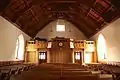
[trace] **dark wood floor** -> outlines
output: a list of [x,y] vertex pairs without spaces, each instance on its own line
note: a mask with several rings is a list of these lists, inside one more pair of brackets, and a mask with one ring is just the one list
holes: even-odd
[[112,78],[106,78],[106,76],[104,76],[104,78],[101,78],[99,73],[99,75],[96,73],[93,74],[93,72],[89,70],[85,67],[78,64],[41,64],[39,65],[34,67],[34,68],[27,71],[23,71],[20,75],[13,76],[12,75],[11,80],[112,80]]

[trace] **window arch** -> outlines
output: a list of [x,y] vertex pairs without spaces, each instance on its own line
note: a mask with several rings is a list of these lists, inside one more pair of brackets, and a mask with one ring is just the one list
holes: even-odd
[[106,43],[104,36],[101,34],[99,34],[97,44],[97,50],[98,56],[98,60],[103,60],[107,58],[107,51],[106,48],[107,50]]
[[16,43],[15,55],[15,59],[20,60],[24,60],[24,38],[22,33],[20,36],[18,36]]

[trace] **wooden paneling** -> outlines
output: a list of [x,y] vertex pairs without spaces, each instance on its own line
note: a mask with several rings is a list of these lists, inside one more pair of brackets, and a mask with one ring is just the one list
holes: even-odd
[[38,53],[35,51],[29,51],[31,52],[27,52],[27,56],[26,58],[27,60],[26,59],[27,63],[38,63]]
[[36,40],[36,48],[46,49],[47,47],[47,41],[40,41]]
[[80,49],[78,48],[84,49],[86,45],[85,42],[85,40],[75,40],[74,44],[76,49]]
[[62,50],[58,49],[57,50],[51,49],[50,52],[50,63],[72,63],[72,50],[68,49],[70,50],[60,49]]
[[52,46],[52,48],[50,50],[50,62],[53,63],[72,63],[72,49],[70,49],[70,39],[68,38],[69,39],[62,38],[64,39],[53,39]]

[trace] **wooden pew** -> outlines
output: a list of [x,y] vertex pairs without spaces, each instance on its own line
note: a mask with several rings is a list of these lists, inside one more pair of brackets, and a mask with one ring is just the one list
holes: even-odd
[[[39,79],[44,80],[59,80],[61,79],[66,80],[64,79],[69,80],[78,79],[76,80],[80,79],[79,80],[81,79],[86,80],[84,79],[89,80],[87,79],[92,80],[98,80],[98,76],[96,79],[96,75],[92,75],[90,71],[85,71],[87,70],[83,68],[78,65],[70,65],[70,66],[67,64],[61,65],[61,67],[57,64],[58,65],[54,64],[51,64],[47,65],[41,65],[30,70],[26,72],[22,72],[20,76],[11,77],[13,78],[10,80],[34,80],[32,79],[37,80],[41,80]],[[62,66],[62,70],[61,68]]]
[[32,75],[34,74],[30,75],[23,75],[17,76],[12,78],[11,80],[99,80],[98,76],[92,75],[86,75],[82,76],[84,75],[80,76],[82,75],[77,76],[73,76],[69,75],[62,76],[56,75],[58,76],[54,75],[43,75],[45,76],[36,74]]
[[20,65],[16,64],[18,65],[5,66],[0,67],[0,72],[1,70],[0,74],[1,74],[0,78],[2,78],[0,80],[9,80],[11,76],[15,75],[19,75],[21,72],[29,69],[29,65],[24,64],[26,65],[18,64]]

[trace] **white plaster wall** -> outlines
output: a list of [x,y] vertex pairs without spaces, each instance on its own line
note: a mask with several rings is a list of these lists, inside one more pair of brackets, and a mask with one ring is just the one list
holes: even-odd
[[[50,23],[46,26],[45,25],[45,29],[44,27],[41,31],[40,30],[36,36],[37,37],[49,39],[51,38],[55,38],[56,36],[61,37],[69,38],[83,40],[83,39],[87,39],[81,31],[79,30],[72,24],[70,22],[64,21],[66,27],[66,31],[64,32],[57,32],[56,29],[56,25],[57,21],[54,21]],[[72,30],[71,31],[71,32],[68,31]],[[52,33],[51,31],[52,29]],[[62,22],[62,21],[61,20],[61,22]]]
[[30,37],[16,27],[12,24],[6,20],[2,17],[0,15],[0,60],[14,60],[15,58],[15,53],[16,41],[19,35],[22,33],[24,37],[25,42],[27,42],[25,41],[30,39]]
[[104,37],[106,41],[107,47],[107,60],[112,61],[120,61],[120,19],[117,20],[110,24],[98,33],[89,39],[92,40],[96,40],[99,34],[101,33]]

